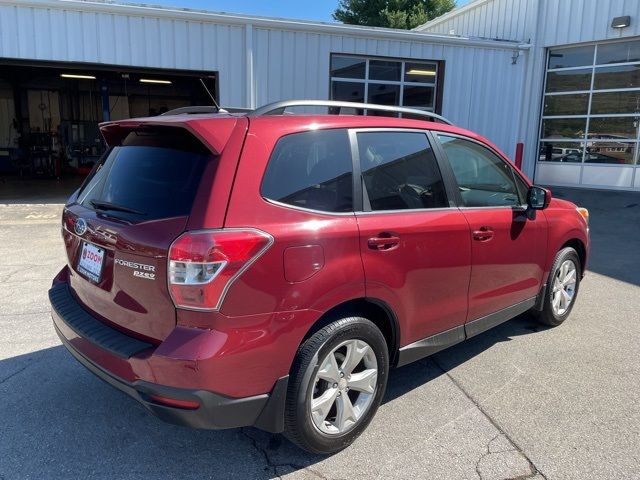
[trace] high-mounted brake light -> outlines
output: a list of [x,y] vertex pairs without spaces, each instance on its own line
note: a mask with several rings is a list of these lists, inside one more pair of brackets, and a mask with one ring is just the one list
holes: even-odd
[[273,244],[273,238],[267,233],[254,229],[224,229],[190,232],[186,232],[174,241],[169,250],[169,291],[176,308],[201,310],[218,310],[230,285]]

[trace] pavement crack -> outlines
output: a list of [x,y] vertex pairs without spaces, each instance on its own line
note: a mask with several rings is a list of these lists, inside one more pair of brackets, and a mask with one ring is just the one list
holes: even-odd
[[478,459],[475,464],[475,470],[480,480],[484,480],[482,474],[480,470],[480,465],[483,459],[488,456],[492,454],[490,447],[493,442],[498,438],[500,437],[501,433],[502,432],[499,432],[492,438],[487,442],[486,446],[486,450]]
[[455,378],[432,356],[431,360],[438,369],[451,380],[451,381],[474,405],[489,422],[500,432],[488,442],[486,447],[487,451],[481,455],[475,465],[476,472],[480,480],[483,480],[480,470],[480,462],[487,456],[491,454],[490,449],[490,444],[502,435],[514,446],[516,451],[522,455],[524,459],[528,462],[531,473],[524,476],[515,477],[508,480],[523,480],[538,475],[546,480],[547,478],[526,454],[523,450],[487,412],[477,400],[471,396]]
[[15,376],[21,373],[25,370],[30,366],[33,364],[31,362],[8,376],[0,380],[0,384],[2,384],[4,383]]
[[293,470],[305,470],[314,476],[322,480],[330,480],[329,478],[314,470],[306,466],[293,463],[277,463],[272,460],[267,449],[260,446],[257,440],[247,432],[245,428],[241,428],[240,431],[242,435],[248,439],[256,451],[258,451],[264,458],[268,468],[271,470],[275,478],[282,479],[282,475],[278,473],[278,468],[289,468]]

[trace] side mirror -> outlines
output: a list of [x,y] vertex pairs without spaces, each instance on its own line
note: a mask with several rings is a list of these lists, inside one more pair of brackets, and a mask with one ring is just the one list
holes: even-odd
[[541,210],[545,209],[549,206],[552,196],[550,190],[534,185],[529,188],[527,198],[527,202],[530,209],[534,210]]

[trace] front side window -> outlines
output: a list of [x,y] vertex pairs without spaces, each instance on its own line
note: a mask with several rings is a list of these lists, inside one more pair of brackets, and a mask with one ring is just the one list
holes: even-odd
[[503,160],[488,149],[474,142],[456,137],[438,135],[457,182],[464,206],[469,207],[518,206],[520,202],[512,168]]
[[298,207],[329,212],[351,212],[353,207],[352,162],[347,130],[338,130],[319,130],[287,135],[278,141],[269,161],[262,184],[261,193],[266,198]]
[[432,149],[426,135],[420,132],[377,131],[357,133],[357,139],[360,163],[365,189],[365,209],[368,205],[372,211],[419,209],[448,207],[443,180]]

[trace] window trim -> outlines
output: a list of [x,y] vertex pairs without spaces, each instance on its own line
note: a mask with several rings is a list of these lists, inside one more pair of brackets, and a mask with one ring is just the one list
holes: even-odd
[[[438,130],[431,130],[432,133],[440,148],[441,154],[446,161],[448,171],[453,180],[455,187],[455,198],[457,203],[457,207],[462,210],[479,210],[502,209],[509,209],[513,211],[526,211],[528,208],[527,199],[521,199],[519,189],[517,188],[515,176],[517,175],[525,184],[529,189],[533,184],[521,174],[508,159],[495,149],[481,141],[464,135]],[[479,206],[474,206],[470,207],[465,205],[460,194],[459,185],[455,177],[452,166],[441,141],[439,137],[440,135],[462,139],[476,144],[486,149],[507,165],[511,172],[514,184],[520,203],[519,205]]]
[[[299,134],[311,132],[312,130],[306,129],[287,133],[277,138],[270,150],[268,159],[263,170],[259,185],[258,191],[260,198],[266,202],[275,206],[311,213],[333,216],[353,216],[355,211],[356,199],[356,195],[355,184],[352,190],[352,203],[350,211],[342,212],[333,212],[308,208],[289,204],[268,197],[263,194],[263,187],[267,172],[268,166],[272,159],[273,154],[279,142],[286,137]],[[312,131],[327,131],[342,130],[347,133],[347,141],[350,146],[349,128],[344,126],[317,129]],[[355,178],[354,161],[353,153],[350,148],[351,159],[352,179]]]
[[[442,87],[444,83],[444,61],[427,59],[368,55],[362,55],[351,53],[329,52],[329,97],[334,100],[332,93],[333,82],[341,82],[358,83],[364,85],[364,103],[368,103],[369,84],[380,84],[395,85],[400,87],[399,106],[404,106],[404,87],[409,86],[416,86],[431,87],[434,89],[433,102],[433,107],[410,106],[414,108],[441,114],[442,92]],[[365,78],[360,78],[334,77],[331,70],[331,61],[333,56],[358,58],[365,61]],[[389,61],[401,63],[401,76],[399,81],[391,80],[376,80],[369,78],[369,66],[371,60],[376,61]],[[430,63],[436,65],[436,75],[433,83],[423,82],[409,82],[405,81],[405,63]]]
[[341,212],[332,212],[320,210],[312,209],[304,207],[296,206],[288,204],[275,200],[265,197],[261,193],[261,198],[266,202],[275,206],[281,207],[304,212],[312,213],[320,215],[335,216],[353,216],[355,211]]
[[[469,207],[465,206],[460,195],[457,182],[451,166],[438,135],[443,135],[458,138],[475,143],[491,152],[508,165],[513,176],[518,175],[529,189],[533,184],[513,166],[511,162],[495,149],[481,141],[464,135],[441,130],[397,127],[358,127],[352,128],[344,127],[324,128],[320,130],[346,130],[349,138],[352,166],[353,194],[352,211],[344,212],[331,212],[292,205],[265,197],[262,193],[262,186],[266,172],[266,167],[260,182],[260,196],[268,204],[297,211],[328,216],[341,217],[359,215],[418,214],[422,213],[450,211],[455,209],[464,210],[476,210],[509,209],[513,211],[527,211],[526,198],[521,205],[503,206]],[[380,210],[364,209],[364,196],[363,179],[361,171],[357,141],[358,132],[412,132],[425,134],[432,149],[445,186],[445,192],[449,206],[445,207],[417,209]],[[269,161],[277,143],[286,136],[308,131],[302,130],[289,133],[278,138],[274,144],[269,157]]]

